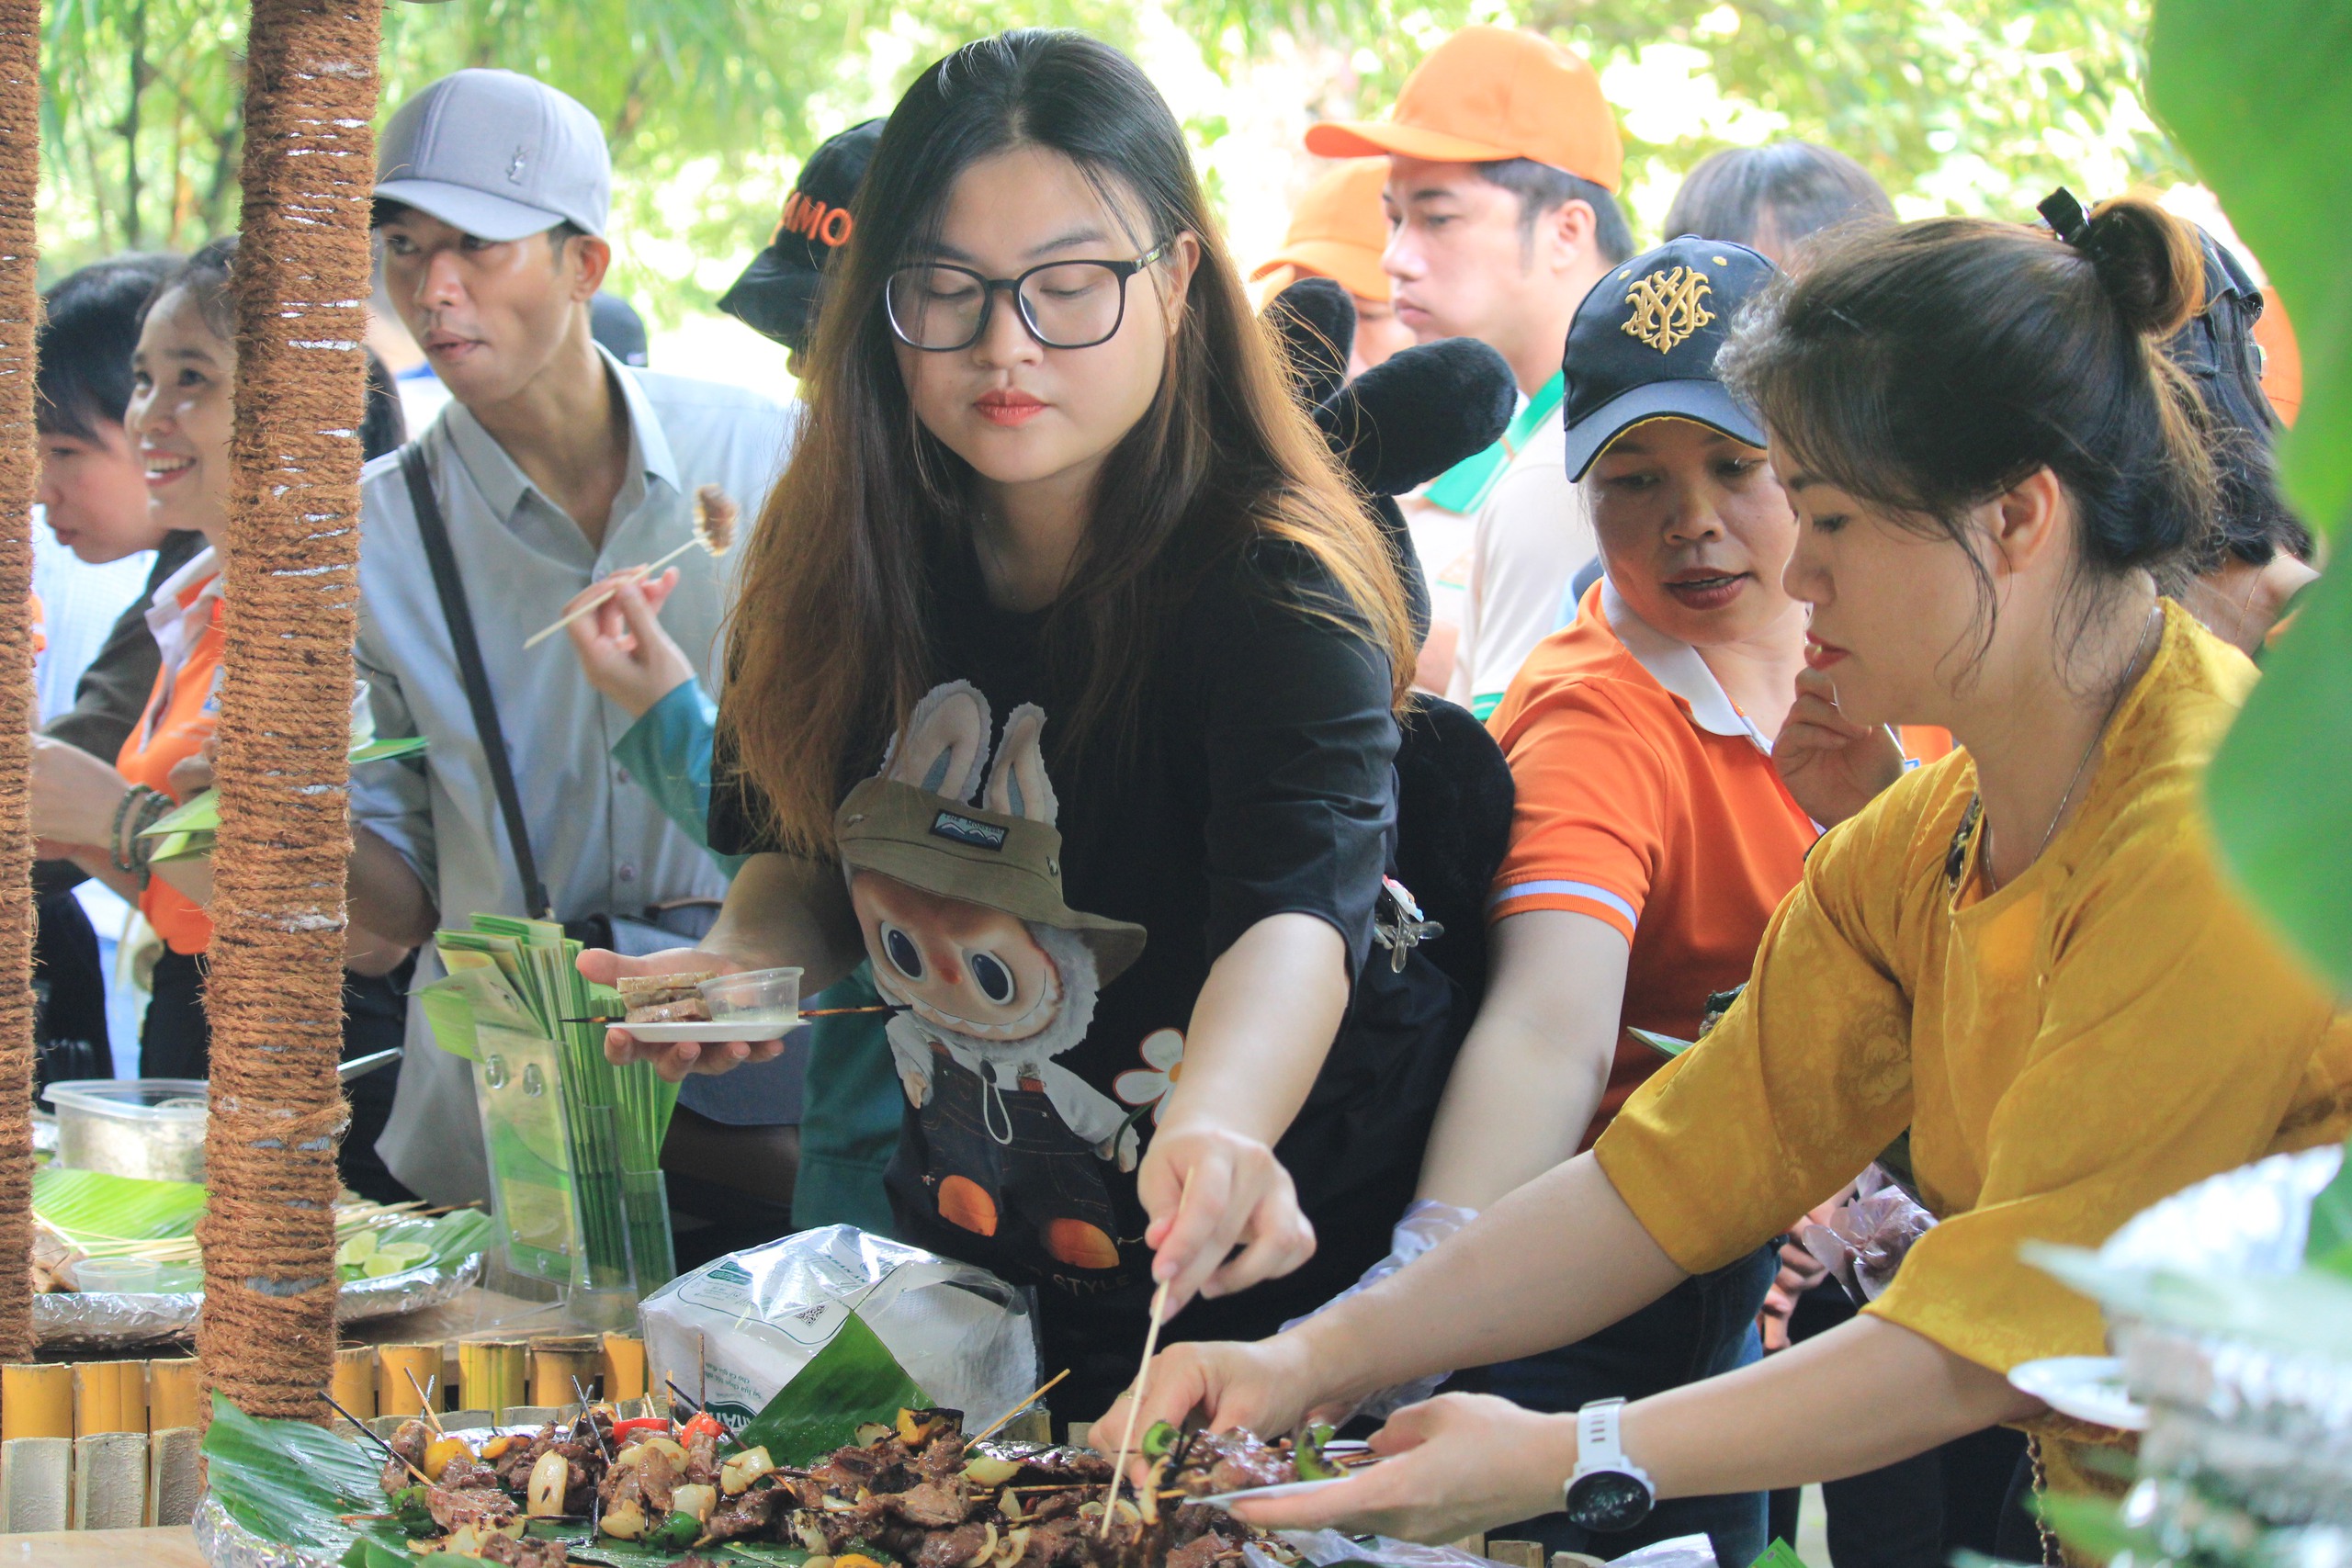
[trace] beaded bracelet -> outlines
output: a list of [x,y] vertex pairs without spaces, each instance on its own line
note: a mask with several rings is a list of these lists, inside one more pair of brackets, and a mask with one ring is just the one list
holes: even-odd
[[177,803],[168,795],[162,792],[151,792],[150,796],[141,802],[134,815],[129,852],[143,892],[151,878],[151,860],[159,841],[145,837],[148,829],[176,807]]
[[135,839],[126,846],[124,831],[127,819],[141,801],[160,793],[142,784],[132,784],[127,787],[115,810],[108,843],[109,861],[116,871],[127,874],[135,874],[141,870],[140,864],[130,857],[137,848]]

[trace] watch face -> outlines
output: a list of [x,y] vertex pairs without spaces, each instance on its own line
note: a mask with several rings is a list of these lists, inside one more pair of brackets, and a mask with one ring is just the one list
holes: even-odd
[[1629,1529],[1641,1523],[1649,1514],[1655,1502],[1651,1489],[1635,1477],[1621,1472],[1600,1471],[1580,1477],[1570,1485],[1566,1495],[1566,1511],[1571,1520],[1582,1528],[1605,1532]]

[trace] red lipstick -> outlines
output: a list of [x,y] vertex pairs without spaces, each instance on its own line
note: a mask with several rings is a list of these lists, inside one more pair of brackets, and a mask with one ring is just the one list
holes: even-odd
[[1015,389],[992,389],[975,400],[974,406],[982,417],[1000,426],[1019,427],[1044,411],[1049,405],[1031,395]]

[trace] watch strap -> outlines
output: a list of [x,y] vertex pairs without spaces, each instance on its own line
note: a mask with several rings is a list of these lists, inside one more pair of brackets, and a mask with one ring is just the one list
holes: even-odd
[[1633,1470],[1626,1461],[1622,1447],[1620,1418],[1624,1401],[1621,1398],[1610,1398],[1588,1403],[1577,1413],[1577,1449],[1576,1476],[1600,1471],[1622,1472]]

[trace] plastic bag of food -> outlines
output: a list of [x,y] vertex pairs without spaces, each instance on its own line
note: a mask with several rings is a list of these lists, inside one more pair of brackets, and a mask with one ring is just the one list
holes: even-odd
[[854,1310],[936,1404],[963,1410],[967,1431],[989,1425],[1039,1384],[1034,1323],[1024,1295],[991,1273],[843,1224],[813,1229],[721,1258],[674,1280],[646,1299],[640,1308],[651,1389],[669,1382],[738,1431],[827,1343]]

